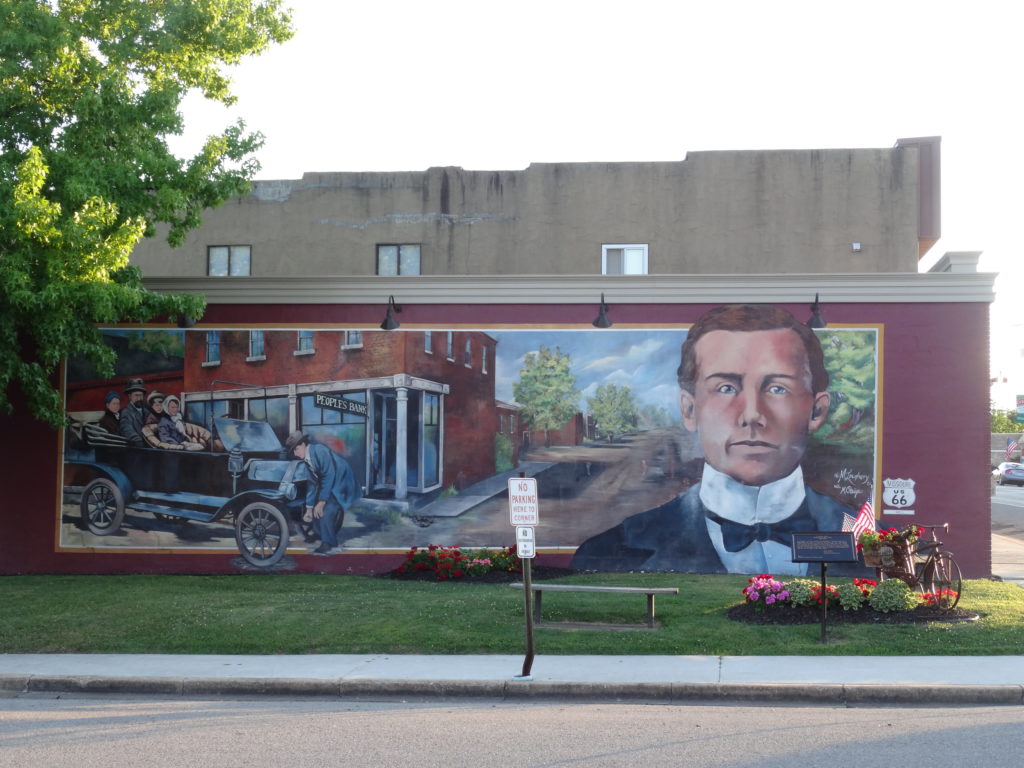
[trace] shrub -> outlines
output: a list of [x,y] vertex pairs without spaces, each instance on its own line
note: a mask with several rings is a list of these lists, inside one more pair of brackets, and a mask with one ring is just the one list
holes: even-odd
[[836,588],[836,594],[839,604],[844,610],[853,611],[859,610],[867,600],[867,594],[862,590],[860,586],[852,582],[840,584]]
[[495,434],[495,470],[497,474],[515,469],[515,464],[513,463],[514,447],[512,439],[508,434],[502,433]]
[[881,612],[889,612],[910,610],[916,607],[918,603],[918,598],[908,585],[899,579],[886,579],[874,587],[868,600],[869,605],[874,609]]
[[787,587],[790,593],[789,600],[790,604],[794,606],[813,606],[816,602],[816,592],[821,587],[819,583],[809,579],[795,579],[788,583]]

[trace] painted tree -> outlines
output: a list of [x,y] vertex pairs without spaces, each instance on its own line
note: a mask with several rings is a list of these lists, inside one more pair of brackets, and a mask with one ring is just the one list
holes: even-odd
[[815,434],[816,439],[823,442],[836,442],[856,450],[870,450],[874,441],[874,423],[876,364],[875,358],[876,332],[872,330],[825,333],[819,335],[823,348],[825,363],[830,379],[829,388],[831,399],[828,420]]
[[571,372],[570,357],[563,355],[557,346],[554,351],[542,344],[538,352],[526,354],[518,382],[513,382],[513,396],[520,406],[522,418],[531,429],[545,430],[545,445],[550,444],[550,430],[560,428],[577,412],[579,393],[575,388],[575,377]]
[[261,134],[247,134],[241,121],[209,139],[194,158],[178,158],[168,149],[167,138],[184,131],[180,102],[192,88],[225,105],[234,101],[222,69],[291,36],[290,22],[277,0],[0,0],[0,409],[10,413],[14,388],[20,389],[33,415],[57,427],[66,421],[60,395],[54,384],[61,360],[73,355],[89,360],[101,376],[112,374],[113,353],[104,345],[96,324],[200,317],[206,304],[202,297],[158,295],[143,288],[140,272],[127,262],[140,238],[155,234],[157,224],[166,224],[168,241],[175,246],[200,222],[201,212],[247,190],[258,165],[251,155],[263,144]]
[[638,411],[639,426],[648,429],[653,429],[673,426],[674,421],[670,412],[665,406],[658,406],[648,403],[640,407]]
[[589,412],[596,421],[598,434],[610,440],[636,427],[638,414],[633,394],[630,388],[626,386],[619,387],[614,384],[604,384],[597,387],[594,397],[587,399]]

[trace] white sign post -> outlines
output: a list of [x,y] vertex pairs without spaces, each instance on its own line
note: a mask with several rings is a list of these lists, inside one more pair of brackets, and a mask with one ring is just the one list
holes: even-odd
[[508,482],[510,519],[511,524],[515,526],[535,526],[539,524],[539,509],[537,485],[537,478],[510,478]]
[[517,554],[522,559],[532,559],[535,555],[535,529],[531,526],[517,526],[516,531]]
[[521,475],[516,478],[509,478],[508,484],[510,519],[511,524],[516,527],[516,551],[522,561],[525,604],[526,636],[527,648],[521,675],[517,679],[533,680],[530,673],[534,656],[531,561],[535,554],[535,526],[539,524],[539,504],[536,478],[528,478]]

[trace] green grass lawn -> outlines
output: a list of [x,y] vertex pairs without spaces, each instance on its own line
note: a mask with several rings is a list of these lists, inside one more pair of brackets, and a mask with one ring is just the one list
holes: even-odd
[[[228,654],[401,653],[453,654],[522,653],[525,645],[524,595],[506,585],[463,582],[417,582],[348,575],[126,576],[73,576],[0,576],[0,652],[191,653]],[[537,654],[830,655],[980,655],[1024,653],[1024,590],[1017,585],[985,580],[966,581],[960,606],[982,615],[975,623],[900,625],[837,625],[829,628],[829,644],[820,643],[820,625],[766,626],[738,623],[725,618],[726,608],[741,602],[745,577],[672,574],[587,574],[551,582],[680,587],[679,596],[659,596],[656,610],[663,627],[656,631],[535,630]],[[544,619],[638,624],[646,613],[643,595],[547,593],[544,598]]]

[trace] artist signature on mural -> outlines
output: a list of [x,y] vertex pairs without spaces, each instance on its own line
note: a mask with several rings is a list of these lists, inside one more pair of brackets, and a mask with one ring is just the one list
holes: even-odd
[[856,497],[860,495],[865,488],[869,488],[871,484],[869,476],[867,474],[844,467],[833,474],[834,482],[833,487],[838,491],[841,496],[851,496]]

